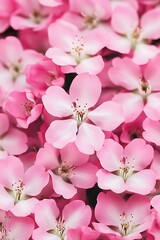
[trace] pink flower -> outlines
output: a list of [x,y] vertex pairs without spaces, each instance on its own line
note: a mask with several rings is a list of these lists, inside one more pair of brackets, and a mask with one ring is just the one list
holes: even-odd
[[75,145],[71,143],[69,144],[59,152],[52,146],[47,143],[38,151],[35,164],[43,165],[50,175],[52,180],[52,184],[53,188],[56,193],[61,195],[67,199],[72,198],[77,192],[77,188],[87,189],[88,188],[92,188],[96,182],[97,178],[96,177],[96,173],[98,168],[91,163],[87,162],[88,156],[79,152]]
[[20,240],[29,240],[31,236],[34,229],[34,224],[33,220],[29,217],[24,217],[26,218],[20,217],[16,217],[12,214],[9,212],[7,212],[0,210],[0,239],[9,240],[13,239]]
[[52,59],[53,62],[59,66],[62,66],[62,71],[65,73],[76,72],[77,74],[87,72],[93,75],[97,74],[103,69],[104,65],[103,59],[98,53],[102,48],[101,42],[97,37],[97,33],[90,33],[82,34],[75,25],[65,21],[61,20],[57,20],[57,21],[51,24],[48,29],[49,39],[50,43],[52,47],[47,50],[46,55],[48,58]]
[[[107,42],[107,48],[126,54],[129,54],[133,50],[133,56],[132,60],[138,64],[144,64],[148,62],[148,60],[154,57],[159,53],[159,49],[155,46],[151,44],[151,40],[157,40],[160,36],[160,8],[155,8],[148,11],[143,14],[140,19],[135,8],[128,5],[118,6],[113,10],[111,22],[112,32],[109,32],[109,39]],[[152,24],[156,17],[156,24]]]
[[35,50],[24,50],[22,45],[18,38],[11,36],[9,36],[4,39],[0,39],[0,53],[1,51],[0,60],[0,79],[1,77],[0,86],[4,91],[9,92],[15,90],[23,90],[29,86],[26,82],[26,78],[24,73],[25,69],[28,64],[33,64],[43,59],[43,55],[34,51]]
[[25,92],[12,91],[9,96],[8,100],[6,102],[6,108],[9,113],[15,117],[19,126],[23,128],[28,128],[29,124],[35,121],[41,114],[43,105],[40,103],[38,103],[38,99],[35,98],[34,94],[30,91],[29,90]]
[[57,206],[55,201],[52,199],[43,199],[37,206],[35,210],[35,220],[37,224],[39,227],[33,231],[33,240],[48,240],[53,239],[57,240],[66,239],[66,235],[68,230],[72,228],[72,229],[76,229],[78,227],[84,226],[88,226],[90,222],[91,218],[91,211],[90,207],[80,200],[76,200],[72,201],[66,205],[63,209],[61,213],[60,212]]
[[16,216],[25,216],[29,215],[33,212],[38,200],[36,197],[47,184],[48,182],[48,174],[45,172],[43,167],[36,165],[29,168],[24,173],[24,167],[22,163],[19,158],[13,156],[9,156],[0,162],[0,196],[1,194],[0,203],[0,208],[6,211],[10,211]]
[[18,155],[24,153],[27,149],[28,147],[27,142],[27,138],[26,134],[19,130],[11,126],[10,125],[9,119],[7,115],[3,113],[0,113],[0,158],[3,158],[7,156],[8,155]]
[[126,202],[121,196],[111,192],[105,193],[99,193],[97,200],[97,204],[95,208],[95,216],[99,223],[93,223],[94,228],[98,231],[107,235],[110,234],[116,239],[130,240],[141,239],[142,237],[141,233],[146,230],[147,230],[150,225],[151,216],[150,213],[150,203],[149,199],[145,196],[135,194],[130,197]]
[[12,14],[11,21],[11,26],[15,29],[17,30],[22,29],[32,28],[35,30],[40,30],[46,28],[52,18],[52,9],[44,6],[39,3],[39,0],[30,0],[29,2],[29,4],[27,0],[20,1],[22,0],[16,0],[17,6],[17,10]]
[[51,60],[46,59],[44,62],[44,60],[36,64],[28,65],[26,69],[26,80],[34,89],[34,93],[36,90],[37,94],[35,95],[39,96],[43,95],[48,87],[51,86],[63,86],[64,82],[64,74],[61,72],[59,67],[54,64]]
[[137,138],[133,140],[124,148],[118,143],[111,139],[106,139],[104,145],[97,153],[97,155],[100,160],[101,165],[105,169],[101,169],[97,172],[98,182],[98,186],[103,189],[107,190],[110,189],[116,193],[120,193],[126,191],[138,193],[144,195],[149,194],[153,189],[155,185],[156,181],[156,177],[154,171],[150,169],[145,168],[152,162],[154,152],[152,147],[148,144],[146,144],[145,140]]
[[122,87],[122,92],[116,95],[112,100],[121,104],[124,111],[125,117],[125,122],[130,122],[136,119],[140,114],[143,110],[147,117],[153,120],[160,120],[160,95],[159,91],[160,91],[159,77],[160,71],[156,63],[160,61],[160,55],[159,55],[148,62],[148,64],[142,67],[134,63],[128,58],[122,58],[124,59],[118,58],[114,59],[112,63],[114,65],[109,70],[109,76],[112,82],[116,85]]
[[4,32],[9,26],[10,24],[10,18],[12,14],[15,9],[16,5],[14,0],[10,1],[11,0],[0,0],[0,33]]
[[102,130],[111,131],[118,127],[124,120],[122,111],[119,105],[113,102],[109,101],[103,103],[95,109],[93,108],[97,101],[101,93],[101,84],[97,76],[92,76],[87,73],[83,73],[75,77],[70,87],[69,94],[66,93],[65,90],[60,87],[54,86],[48,88],[45,95],[43,95],[42,99],[45,109],[53,116],[63,118],[59,120],[54,120],[50,125],[46,132],[45,136],[48,143],[52,144],[55,148],[62,148],[71,142],[75,142],[75,144],[79,150],[83,153],[88,154],[92,154],[101,148],[104,141],[104,134]]

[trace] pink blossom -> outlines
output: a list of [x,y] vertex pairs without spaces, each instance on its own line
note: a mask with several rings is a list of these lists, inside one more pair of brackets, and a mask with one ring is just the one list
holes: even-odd
[[137,138],[133,140],[124,148],[118,143],[111,139],[106,139],[103,146],[97,153],[97,155],[103,168],[97,172],[98,182],[99,187],[106,190],[110,189],[116,193],[120,193],[126,191],[138,193],[144,195],[149,194],[153,189],[155,185],[156,181],[156,177],[154,171],[150,169],[145,168],[152,162],[154,152],[152,147],[148,144],[146,144],[145,140]]
[[38,53],[33,50],[24,50],[22,45],[18,38],[12,36],[8,36],[8,37],[0,39],[0,53],[1,51],[0,60],[0,76],[1,78],[0,85],[4,91],[9,92],[15,90],[23,90],[27,87],[29,87],[27,83],[26,84],[26,79],[24,73],[26,65],[35,63],[41,60],[43,57],[42,55]]
[[0,196],[1,194],[0,203],[0,207],[2,210],[9,211],[9,210],[16,216],[25,216],[29,215],[33,212],[38,200],[36,197],[46,185],[48,182],[48,176],[45,172],[43,167],[38,165],[34,166],[34,165],[28,169],[24,173],[24,168],[23,164],[19,158],[13,156],[9,156],[0,162]]
[[30,91],[29,90],[25,92],[13,91],[11,92],[7,101],[6,100],[6,105],[5,105],[8,112],[15,117],[18,124],[18,126],[22,127],[23,128],[28,128],[29,124],[30,124],[36,120],[41,114],[42,110],[42,104],[37,101],[39,100],[35,98],[34,94]]
[[0,0],[0,33],[4,32],[9,26],[10,24],[10,18],[12,14],[16,7],[15,1],[13,0],[12,1],[8,0]]
[[40,96],[44,94],[46,90],[49,86],[63,86],[64,82],[64,75],[61,71],[59,67],[60,66],[55,65],[51,60],[46,59],[36,64],[28,65],[26,69],[26,80],[34,89],[34,93],[36,90],[37,94],[35,95],[40,95]]
[[52,86],[48,88],[45,95],[43,95],[42,99],[44,106],[48,112],[53,116],[59,117],[63,119],[53,121],[50,125],[46,132],[45,136],[48,143],[52,144],[55,148],[62,148],[71,142],[75,142],[78,149],[82,152],[86,154],[92,154],[101,148],[104,141],[104,134],[102,130],[111,131],[118,127],[123,121],[123,112],[118,104],[110,101],[103,103],[95,109],[91,109],[96,103],[101,93],[101,84],[97,76],[93,76],[86,73],[82,73],[75,77],[70,87],[69,94],[66,93],[65,90],[60,87],[56,86]]
[[109,76],[112,82],[116,85],[122,87],[122,92],[116,95],[112,100],[121,104],[124,111],[125,117],[125,121],[128,122],[134,121],[140,114],[143,110],[147,117],[153,120],[160,120],[160,96],[159,89],[160,91],[159,77],[160,71],[156,63],[160,61],[160,55],[159,55],[147,63],[143,68],[138,65],[134,63],[128,58],[117,58],[112,61],[113,66],[109,70]]
[[56,193],[61,195],[67,199],[72,198],[77,192],[77,188],[87,189],[93,187],[96,182],[96,173],[98,168],[91,163],[87,162],[88,156],[78,151],[77,147],[71,143],[69,144],[58,152],[53,146],[46,143],[43,148],[38,151],[35,164],[43,165],[48,172],[49,175],[51,176],[53,189]]
[[52,47],[47,50],[46,55],[49,58],[56,64],[62,67],[62,71],[65,73],[76,72],[77,74],[87,72],[92,75],[99,73],[103,69],[104,65],[103,59],[98,53],[102,48],[101,41],[97,38],[97,34],[93,32],[94,33],[86,33],[85,35],[80,32],[76,26],[70,23],[63,20],[58,20],[51,24],[48,29],[49,39],[50,43]]
[[9,119],[7,115],[3,113],[0,113],[0,158],[3,158],[7,156],[8,155],[18,155],[24,153],[27,149],[28,148],[27,141],[27,137],[25,133],[11,126],[10,125]]
[[[107,42],[107,48],[126,54],[128,54],[133,50],[133,55],[132,59],[135,63],[140,64],[144,64],[148,62],[148,60],[154,57],[159,53],[159,49],[155,46],[151,44],[151,40],[157,40],[160,36],[160,8],[155,8],[145,12],[140,19],[134,7],[128,6],[122,5],[124,6],[118,6],[114,9],[112,13],[111,26],[113,32],[109,31],[109,39]],[[156,24],[152,24],[156,17]]]
[[34,229],[34,221],[29,217],[24,217],[26,218],[20,217],[16,217],[12,214],[10,212],[6,212],[2,210],[0,210],[0,226],[1,224],[0,231],[0,238],[6,240],[16,239],[17,240],[29,240],[31,236]]
[[47,26],[50,22],[52,18],[52,9],[44,6],[39,3],[39,0],[30,0],[29,2],[29,4],[27,0],[20,1],[22,0],[15,0],[17,4],[17,10],[12,14],[11,21],[11,26],[15,29],[17,30],[22,29],[32,28],[36,30],[40,30],[46,28]]
[[76,229],[78,227],[84,226],[88,226],[90,222],[91,218],[91,211],[90,207],[80,200],[76,200],[72,201],[66,205],[63,209],[61,213],[60,212],[57,206],[55,201],[52,199],[43,199],[37,206],[35,210],[35,220],[38,226],[38,228],[34,230],[33,235],[33,240],[48,240],[53,239],[57,240],[66,239],[66,235],[68,230],[72,228],[72,229]]
[[126,202],[121,196],[111,192],[105,193],[99,193],[97,200],[97,204],[95,208],[95,217],[99,223],[93,223],[94,228],[98,231],[107,235],[111,233],[114,238],[123,240],[128,240],[141,239],[142,237],[141,233],[147,229],[150,225],[151,216],[150,213],[150,203],[149,199],[145,196],[135,194],[130,197]]

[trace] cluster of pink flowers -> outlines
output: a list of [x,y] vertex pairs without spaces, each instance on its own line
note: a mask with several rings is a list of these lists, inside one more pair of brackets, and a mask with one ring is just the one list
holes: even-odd
[[0,240],[134,240],[138,239],[149,240],[160,240],[160,66],[160,0],[4,0],[0,0],[0,180]]

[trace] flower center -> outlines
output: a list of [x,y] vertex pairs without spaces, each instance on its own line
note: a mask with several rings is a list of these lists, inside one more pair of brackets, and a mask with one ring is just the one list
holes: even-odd
[[48,232],[50,233],[58,236],[58,238],[59,236],[61,240],[64,240],[65,234],[65,221],[61,218],[59,218],[56,223],[56,228]]
[[119,225],[119,229],[122,236],[125,236],[132,232],[133,227],[134,228],[133,216],[131,213],[128,218],[125,213],[124,211],[120,216]]
[[32,21],[33,22],[37,24],[40,24],[42,22],[43,18],[41,12],[35,10],[30,16],[30,17]]
[[30,116],[31,115],[31,111],[33,108],[35,104],[32,102],[28,100],[25,102],[26,103],[20,104],[23,106],[26,116]]
[[139,94],[143,96],[144,97],[148,96],[151,92],[151,86],[149,80],[141,79],[139,80],[140,84],[139,87],[138,91],[139,89]]
[[87,117],[87,116],[88,111],[87,104],[86,102],[84,105],[79,104],[78,98],[75,103],[74,101],[71,106],[71,107],[73,110],[73,115],[77,122],[78,127],[79,126],[83,123],[81,122],[84,122]]
[[132,175],[134,171],[134,166],[133,164],[134,158],[132,162],[129,162],[128,158],[126,157],[125,157],[121,160],[120,161],[119,174],[124,180],[125,182],[128,178],[128,177]]
[[95,13],[91,15],[87,15],[86,13],[82,13],[83,19],[84,17],[84,22],[87,27],[91,29],[97,27],[97,26],[99,22],[99,20],[96,14],[97,13]]
[[131,43],[131,48],[134,50],[135,49],[137,44],[141,39],[141,35],[142,29],[139,27],[137,27],[134,31],[128,34],[127,36]]
[[76,40],[72,42],[72,47],[71,54],[74,58],[76,61],[78,65],[83,57],[84,59],[84,49],[83,38],[82,36],[80,37],[79,38],[77,34],[75,39]]
[[72,171],[75,167],[71,165],[68,164],[70,163],[66,163],[65,161],[61,163],[61,164],[56,171],[57,174],[63,178],[63,180],[67,181],[68,182],[69,182],[69,178],[73,177],[72,176]]
[[22,196],[25,184],[20,180],[19,179],[18,183],[16,182],[12,184],[14,197],[15,197],[15,202],[17,202],[21,200],[22,198]]

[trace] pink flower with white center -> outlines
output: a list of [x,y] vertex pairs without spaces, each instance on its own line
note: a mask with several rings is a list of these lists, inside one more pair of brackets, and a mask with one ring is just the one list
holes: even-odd
[[56,64],[61,67],[62,71],[65,73],[76,72],[77,74],[87,72],[93,75],[97,74],[103,69],[104,65],[103,59],[98,53],[103,47],[100,40],[96,33],[88,33],[82,34],[76,26],[66,21],[61,20],[57,20],[57,21],[51,24],[48,29],[49,39],[50,43],[52,47],[47,50],[46,55],[49,58]]
[[44,58],[45,57],[41,54],[33,50],[24,50],[22,45],[18,38],[11,36],[9,36],[4,39],[0,39],[0,53],[1,51],[0,58],[0,86],[3,90],[7,92],[7,93],[14,90],[23,90],[29,86],[26,82],[26,78],[24,72],[27,65],[36,63]]
[[[87,31],[91,31],[95,30],[98,34],[104,34],[104,31],[107,31],[107,21],[110,19],[111,15],[111,8],[110,1],[108,0],[99,0],[98,2],[93,0],[83,0],[83,4],[81,4],[81,2],[77,0],[70,0],[69,2],[70,6],[69,11],[66,12],[61,18],[75,25],[81,30]],[[100,38],[99,41],[104,40],[103,36],[101,40]]]
[[38,119],[42,112],[42,107],[44,106],[40,103],[38,103],[38,101],[32,92],[28,90],[29,91],[24,92],[14,91],[11,92],[5,105],[6,109],[11,115],[15,117],[18,125],[19,126],[23,128],[28,128],[29,125],[33,122]]
[[96,175],[98,168],[91,163],[87,162],[89,156],[78,151],[77,147],[72,143],[68,144],[65,148],[61,149],[60,152],[51,145],[47,143],[38,151],[35,164],[43,165],[50,176],[51,176],[53,189],[56,193],[62,195],[66,199],[72,198],[77,192],[77,188],[87,189],[92,188],[95,184],[97,180]]
[[[135,63],[140,64],[144,64],[148,62],[148,60],[156,56],[159,52],[159,48],[153,45],[152,45],[151,41],[154,40],[159,39],[160,35],[160,8],[155,8],[148,11],[143,14],[140,19],[136,10],[130,6],[124,5],[122,6],[118,6],[113,10],[111,22],[112,32],[109,32],[109,39],[107,42],[107,48],[126,54],[133,53],[132,59]],[[156,20],[155,24],[153,24],[155,18]]]
[[112,100],[121,104],[124,111],[125,119],[126,122],[132,122],[140,115],[143,110],[147,117],[153,120],[160,120],[160,87],[159,78],[160,70],[156,63],[160,61],[160,54],[153,59],[149,61],[147,65],[143,66],[143,68],[134,63],[128,58],[117,58],[112,61],[113,67],[110,68],[108,73],[111,80],[116,86],[121,86],[123,91],[116,95]]
[[144,130],[142,134],[143,138],[147,141],[154,143],[158,146],[160,146],[160,121],[154,121],[148,118],[146,118],[143,122],[143,128]]
[[0,210],[0,239],[3,240],[29,240],[31,236],[34,229],[34,224],[33,220],[29,217],[24,217],[26,218],[21,217],[17,217],[10,213],[11,212],[6,212],[2,210]]
[[102,147],[104,140],[104,134],[102,130],[111,131],[118,127],[122,123],[124,119],[122,110],[119,104],[110,101],[102,103],[101,105],[94,109],[92,108],[98,100],[101,93],[101,84],[99,78],[96,76],[90,75],[86,72],[75,77],[71,85],[69,90],[69,94],[65,92],[65,90],[60,87],[56,86],[52,86],[48,88],[45,95],[43,95],[42,99],[45,109],[53,116],[63,118],[59,120],[55,120],[52,122],[47,130],[45,135],[47,142],[51,144],[55,147],[61,149],[69,143],[74,142],[78,149],[83,153],[88,154],[92,154],[97,151]]
[[51,22],[52,18],[53,10],[49,7],[44,6],[39,3],[39,0],[30,0],[29,2],[29,4],[27,0],[20,1],[22,0],[15,0],[17,4],[17,10],[12,14],[11,21],[11,25],[15,30],[31,28],[35,30],[41,30],[47,27],[50,22]]
[[8,155],[18,155],[24,153],[27,149],[28,148],[27,143],[27,138],[26,134],[19,130],[15,128],[10,126],[10,124],[9,119],[7,115],[3,113],[0,113],[0,159],[5,157]]
[[9,156],[0,162],[0,197],[1,195],[0,202],[0,208],[6,211],[10,211],[16,216],[21,216],[23,217],[29,215],[34,212],[34,209],[39,200],[36,197],[47,184],[49,179],[48,180],[48,175],[45,171],[44,167],[36,165],[29,168],[24,172],[24,168],[23,164],[19,158],[13,156]]
[[95,208],[95,217],[99,223],[94,222],[93,225],[96,230],[107,235],[110,234],[115,238],[112,239],[126,240],[130,240],[141,239],[142,237],[141,233],[146,230],[147,230],[150,225],[151,217],[150,204],[149,197],[143,196],[136,194],[132,195],[128,200],[124,200],[121,196],[109,191],[110,192],[104,193],[99,193],[97,200],[97,204]]
[[72,228],[72,229],[76,229],[78,227],[84,226],[88,226],[90,222],[91,218],[91,211],[90,207],[80,200],[76,200],[72,201],[66,205],[64,207],[62,211],[60,212],[57,206],[55,201],[52,199],[44,199],[36,206],[35,213],[35,220],[38,226],[38,228],[34,230],[33,234],[32,236],[33,240],[52,240],[50,239],[58,240],[67,239],[66,235],[68,230]]
[[46,59],[44,62],[44,60],[36,64],[29,65],[26,69],[26,80],[34,89],[34,93],[35,91],[37,92],[36,94],[37,96],[41,96],[45,93],[46,89],[50,86],[63,86],[64,82],[64,75],[61,71],[59,66],[55,65],[51,60]]
[[149,194],[153,189],[155,185],[156,181],[156,176],[154,171],[150,169],[146,169],[153,159],[154,152],[152,147],[148,144],[146,144],[145,140],[137,138],[133,140],[124,148],[117,142],[111,139],[106,139],[103,146],[97,153],[97,155],[103,168],[97,172],[98,182],[99,187],[106,190],[110,189],[117,193],[121,193],[125,191],[137,193],[144,195]]

